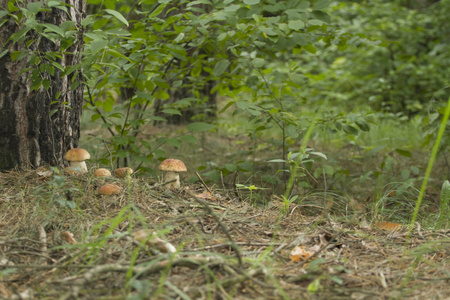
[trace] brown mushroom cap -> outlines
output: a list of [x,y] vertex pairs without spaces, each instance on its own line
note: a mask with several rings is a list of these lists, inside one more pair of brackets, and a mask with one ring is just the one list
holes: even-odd
[[115,170],[115,176],[120,178],[124,178],[128,175],[130,175],[134,172],[133,171],[132,169],[128,167],[123,167],[125,168],[119,168]]
[[113,195],[118,194],[121,192],[122,188],[116,185],[112,184],[106,184],[99,188],[99,193],[103,195]]
[[78,162],[86,160],[90,158],[90,154],[84,149],[80,148],[74,148],[69,150],[68,150],[66,154],[65,155],[65,159],[69,161],[74,161]]
[[111,175],[112,175],[110,171],[104,168],[100,168],[98,169],[94,172],[94,176],[97,177],[111,177]]
[[187,169],[185,165],[181,160],[175,159],[166,159],[159,165],[159,169],[160,171],[173,172],[187,172]]

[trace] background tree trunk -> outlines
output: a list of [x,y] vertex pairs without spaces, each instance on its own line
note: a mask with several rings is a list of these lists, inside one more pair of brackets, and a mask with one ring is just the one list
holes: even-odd
[[[53,76],[47,72],[40,71],[40,77],[50,80],[50,86],[47,91],[42,86],[36,90],[31,89],[32,81],[30,77],[32,70],[21,73],[26,68],[39,68],[29,63],[29,58],[33,53],[38,55],[42,63],[50,63],[46,56],[50,51],[62,56],[54,60],[64,68],[79,64],[81,60],[83,41],[80,23],[85,14],[86,4],[84,0],[66,0],[68,13],[58,8],[53,8],[49,11],[41,11],[36,14],[36,22],[51,24],[59,26],[66,21],[74,21],[78,32],[72,45],[62,53],[59,40],[53,42],[39,35],[32,29],[27,34],[27,41],[34,39],[29,46],[21,38],[15,45],[9,40],[10,36],[23,28],[22,23],[19,27],[14,21],[9,20],[1,27],[0,34],[0,53],[5,49],[10,51],[0,59],[0,170],[5,170],[17,167],[22,168],[36,167],[46,164],[54,166],[62,166],[64,154],[68,149],[77,147],[80,134],[80,119],[83,102],[83,88],[81,70],[79,69],[67,76],[62,76],[62,71],[55,67]],[[22,51],[27,53],[24,59],[18,60],[12,60],[10,55],[16,51]],[[0,6],[2,10],[6,10],[7,0],[0,0]],[[25,7],[31,2],[37,2],[29,0],[22,4],[16,3]]]

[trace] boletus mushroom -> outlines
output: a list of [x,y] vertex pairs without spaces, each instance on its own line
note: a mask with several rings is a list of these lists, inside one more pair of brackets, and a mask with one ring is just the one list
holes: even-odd
[[102,186],[101,186],[99,190],[99,193],[102,195],[114,195],[119,194],[122,190],[122,188],[116,185],[112,184],[106,184]]
[[123,167],[125,168],[119,168],[115,170],[115,176],[119,178],[125,178],[130,175],[133,174],[133,169],[132,169],[128,167]]
[[79,168],[81,173],[86,173],[87,171],[87,167],[85,161],[86,160],[90,158],[90,154],[84,149],[80,148],[75,148],[68,150],[65,155],[65,159],[69,161],[70,163],[70,170],[74,170],[75,168]]
[[110,177],[112,176],[111,172],[107,169],[103,168],[101,168],[97,169],[94,173],[94,176],[98,178],[101,177]]
[[173,182],[166,184],[166,188],[169,189],[178,189],[180,186],[180,180],[179,173],[182,172],[187,172],[187,169],[185,165],[181,160],[175,159],[165,159],[159,166],[159,170],[165,172],[165,182],[173,181]]

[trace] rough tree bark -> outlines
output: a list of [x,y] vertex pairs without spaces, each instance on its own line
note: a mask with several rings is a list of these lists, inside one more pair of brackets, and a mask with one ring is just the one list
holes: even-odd
[[[40,11],[36,16],[36,22],[51,24],[59,26],[66,21],[74,21],[78,32],[74,44],[61,53],[59,41],[53,42],[39,35],[32,29],[26,35],[35,41],[29,45],[20,40],[14,44],[9,39],[11,35],[19,31],[23,26],[23,22],[19,26],[11,20],[7,21],[0,29],[0,53],[6,49],[9,52],[0,59],[0,170],[8,170],[16,167],[22,169],[44,165],[62,166],[64,153],[71,148],[77,147],[80,134],[80,119],[83,101],[83,88],[81,70],[76,71],[67,76],[61,76],[63,72],[56,67],[53,75],[41,71],[41,76],[50,80],[50,87],[46,91],[42,86],[37,90],[32,91],[30,76],[32,70],[23,73],[24,69],[37,66],[31,66],[28,61],[31,54],[37,54],[41,59],[41,63],[49,63],[45,55],[52,52],[62,55],[55,60],[64,68],[75,65],[80,63],[83,44],[83,37],[80,22],[85,17],[86,5],[85,0],[64,0],[68,13],[56,8],[46,11]],[[19,60],[11,60],[11,54],[17,51],[27,51],[26,58]],[[15,3],[25,8],[29,2],[38,2],[34,0],[27,0]],[[0,10],[7,10],[7,0],[0,0]],[[81,83],[75,88],[70,88],[73,82]]]

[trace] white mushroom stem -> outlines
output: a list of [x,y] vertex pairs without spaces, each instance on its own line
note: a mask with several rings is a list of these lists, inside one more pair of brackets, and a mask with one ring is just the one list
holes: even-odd
[[170,188],[175,189],[180,188],[180,181],[179,174],[178,172],[168,171],[166,173],[165,181],[167,182],[175,180],[175,181],[168,184],[166,186],[169,190]]
[[73,168],[78,168],[80,169],[82,173],[86,173],[88,170],[87,171],[87,166],[85,162],[86,161],[71,161],[70,163],[70,167]]

